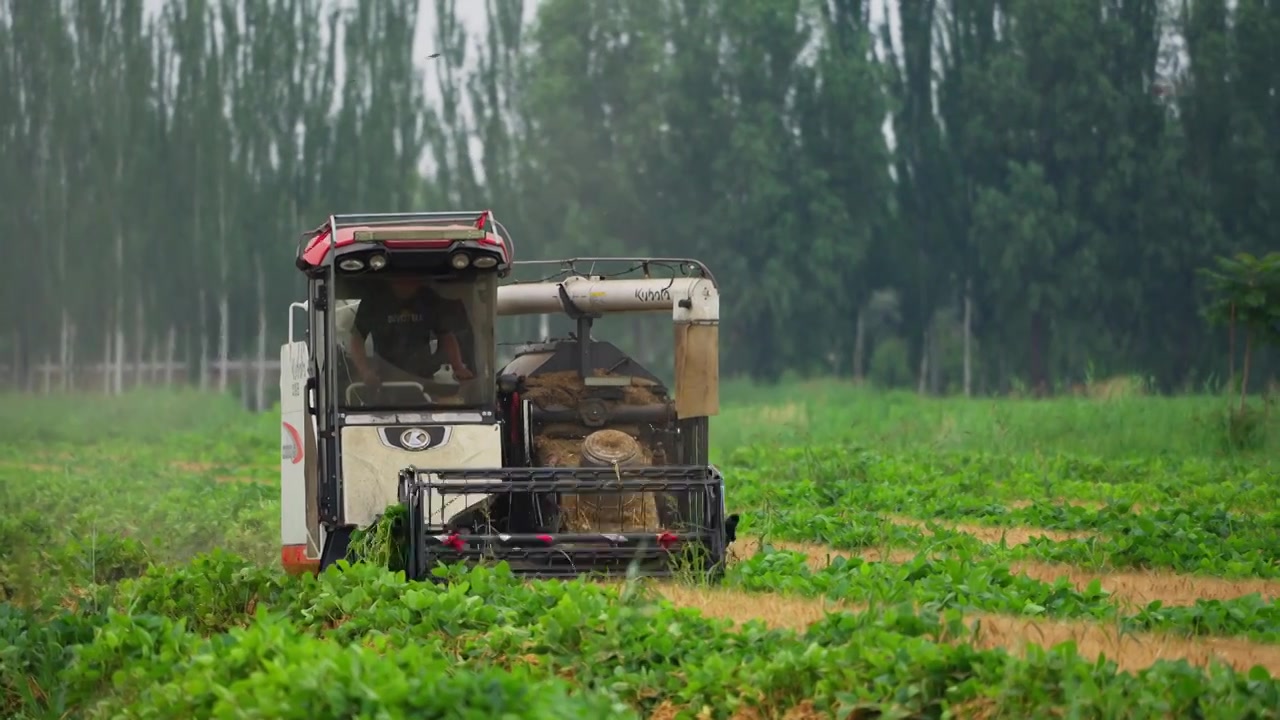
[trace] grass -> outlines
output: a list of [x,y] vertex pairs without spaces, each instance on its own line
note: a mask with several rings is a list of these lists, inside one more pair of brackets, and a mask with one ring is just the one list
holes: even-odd
[[911,392],[876,392],[847,383],[808,383],[762,388],[740,383],[726,387],[723,414],[713,423],[712,440],[718,458],[745,444],[784,447],[853,444],[894,452],[941,451],[976,451],[1002,454],[1067,453],[1110,459],[1165,457],[1220,457],[1256,459],[1280,455],[1280,412],[1270,414],[1260,444],[1242,451],[1228,443],[1225,414],[1232,398],[1206,395],[1170,397],[1135,395],[1102,398],[1071,396],[1051,399],[965,398],[922,399]]
[[229,398],[149,391],[116,398],[3,397],[0,407],[0,716],[9,717],[303,717],[405,717],[625,717],[806,718],[875,710],[888,717],[1088,715],[1094,717],[1274,717],[1280,699],[1280,567],[1273,558],[1280,541],[1278,418],[1267,417],[1253,446],[1231,444],[1222,421],[1225,397],[1159,398],[1111,389],[1053,400],[922,399],[908,393],[877,393],[840,383],[726,387],[723,413],[713,423],[713,458],[726,472],[730,509],[744,513],[737,558],[720,588],[666,583],[523,583],[496,570],[451,571],[451,584],[409,586],[396,574],[368,567],[301,580],[278,573],[278,416],[246,414]]

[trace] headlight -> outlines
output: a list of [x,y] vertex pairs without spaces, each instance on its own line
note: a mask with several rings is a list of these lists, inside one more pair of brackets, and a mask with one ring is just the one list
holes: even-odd
[[454,269],[459,270],[465,269],[471,263],[469,256],[465,253],[459,252],[452,255],[450,259],[450,263]]
[[340,268],[346,271],[352,272],[360,270],[364,267],[363,261],[357,258],[349,258],[342,260],[339,264]]
[[376,271],[384,268],[387,264],[387,259],[385,255],[378,254],[370,258],[369,263],[370,268]]
[[475,267],[485,269],[494,267],[498,263],[497,259],[490,255],[483,255],[474,259],[473,264]]

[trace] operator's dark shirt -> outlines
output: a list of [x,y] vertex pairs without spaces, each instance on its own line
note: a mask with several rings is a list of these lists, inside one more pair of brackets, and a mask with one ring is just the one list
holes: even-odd
[[441,336],[451,333],[458,335],[466,328],[465,307],[461,302],[447,300],[427,288],[421,288],[412,296],[406,299],[399,298],[387,287],[363,299],[358,308],[353,327],[363,338],[372,335],[376,352],[382,359],[403,370],[424,375],[434,374],[448,358],[441,347],[433,354],[429,343],[433,335],[438,341]]

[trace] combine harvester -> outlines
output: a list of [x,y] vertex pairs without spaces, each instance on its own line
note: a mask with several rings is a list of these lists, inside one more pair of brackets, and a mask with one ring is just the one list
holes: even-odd
[[[296,265],[306,275],[308,300],[290,305],[288,343],[282,347],[282,563],[290,572],[315,572],[348,557],[354,530],[369,528],[397,508],[392,531],[409,579],[429,578],[437,564],[505,559],[518,575],[572,577],[583,574],[668,576],[683,557],[711,576],[720,575],[738,518],[726,515],[723,477],[708,461],[708,420],[718,412],[718,291],[713,277],[699,261],[661,258],[591,258],[523,262],[558,279],[500,284],[515,269],[511,237],[490,211],[331,216],[299,243]],[[607,313],[670,313],[674,327],[675,398],[655,375],[614,345],[591,337],[593,321]],[[513,360],[497,370],[497,317],[563,312],[576,322],[576,334],[520,346]],[[400,299],[424,292],[435,304],[413,306]],[[582,266],[610,268],[608,276],[579,274]],[[300,309],[307,323],[300,339],[293,322]],[[390,339],[393,330],[414,327],[407,340]],[[672,277],[652,278],[651,270],[677,268]]]

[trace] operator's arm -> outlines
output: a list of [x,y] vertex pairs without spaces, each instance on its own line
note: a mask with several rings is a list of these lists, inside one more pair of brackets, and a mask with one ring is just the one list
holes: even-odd
[[458,332],[466,327],[466,311],[464,303],[455,301],[440,301],[437,311],[432,314],[434,321],[434,332],[453,369],[455,378],[459,380],[468,380],[475,376],[467,366],[462,355],[458,336]]
[[358,371],[362,377],[371,375],[372,369],[366,350],[365,343],[365,338],[360,332],[353,330],[350,336],[348,347],[351,357]]
[[451,365],[456,371],[461,370],[466,370],[466,366],[461,354],[460,347],[457,337],[453,332],[448,332],[439,336],[439,341],[446,353]]
[[366,385],[376,381],[377,377],[366,351],[365,340],[369,333],[369,322],[373,313],[368,300],[361,302],[357,310],[348,344],[348,350],[361,379]]

